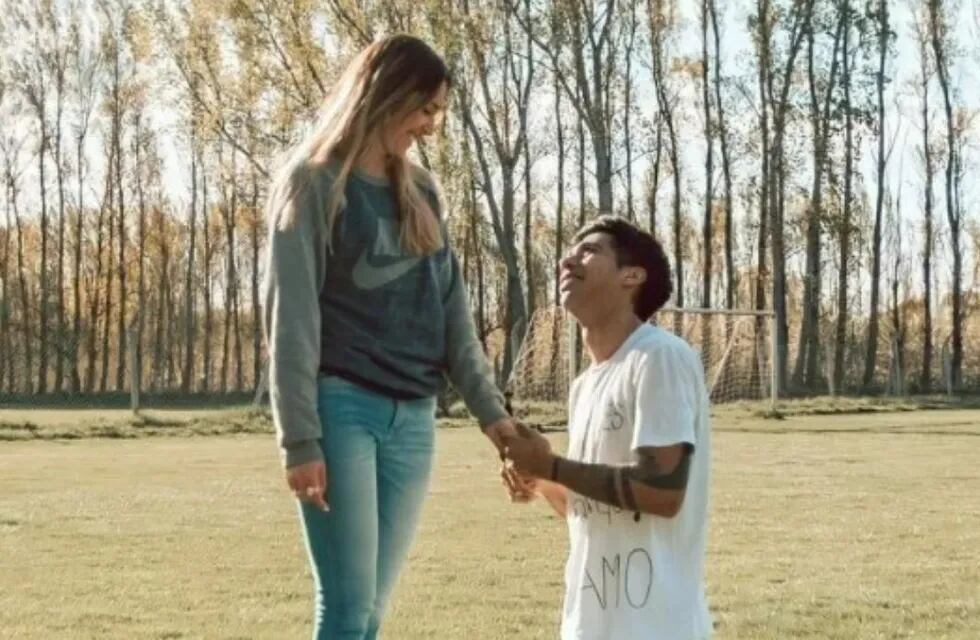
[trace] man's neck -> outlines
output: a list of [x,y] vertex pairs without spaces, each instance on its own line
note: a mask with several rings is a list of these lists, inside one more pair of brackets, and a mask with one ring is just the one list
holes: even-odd
[[614,354],[625,341],[642,323],[636,315],[631,310],[628,312],[616,313],[597,319],[587,326],[583,326],[583,339],[587,349],[593,361],[598,364],[607,360]]

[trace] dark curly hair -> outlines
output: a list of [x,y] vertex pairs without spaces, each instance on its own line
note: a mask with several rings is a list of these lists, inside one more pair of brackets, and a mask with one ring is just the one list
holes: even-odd
[[661,308],[671,296],[673,289],[670,272],[670,265],[662,246],[651,234],[643,230],[624,218],[610,215],[603,215],[582,228],[575,234],[574,241],[579,242],[587,235],[598,232],[608,234],[612,239],[618,267],[630,266],[644,268],[647,277],[633,301],[635,314],[644,321]]

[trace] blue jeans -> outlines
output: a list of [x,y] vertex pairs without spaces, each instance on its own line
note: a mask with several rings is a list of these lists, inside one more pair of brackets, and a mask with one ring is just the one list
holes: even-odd
[[303,502],[300,511],[316,588],[315,640],[374,640],[390,594],[413,539],[427,488],[433,457],[435,399],[397,400],[371,391],[335,376],[319,379],[318,408],[322,429],[321,443],[327,464],[329,513]]

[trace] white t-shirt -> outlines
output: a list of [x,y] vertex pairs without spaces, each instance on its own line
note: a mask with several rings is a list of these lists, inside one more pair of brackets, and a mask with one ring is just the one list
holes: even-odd
[[570,552],[565,573],[566,590],[561,631],[561,640],[703,640],[711,637],[712,626],[704,590],[703,571],[706,540],[710,447],[709,404],[700,357],[685,341],[666,331],[646,323],[634,331],[611,358],[586,370],[573,382],[569,403],[569,458],[589,463],[626,464],[633,461],[633,450],[645,446],[666,446],[684,442],[694,445],[684,503],[673,519],[640,513],[638,522],[634,513],[612,507],[569,491],[567,520],[570,534]]

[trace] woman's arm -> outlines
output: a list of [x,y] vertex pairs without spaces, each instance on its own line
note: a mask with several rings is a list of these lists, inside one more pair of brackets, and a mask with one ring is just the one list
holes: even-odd
[[494,382],[490,367],[476,334],[460,267],[454,252],[448,249],[447,268],[448,291],[444,297],[446,332],[447,374],[450,381],[461,395],[470,411],[477,419],[482,429],[508,418],[503,396]]
[[[269,236],[265,274],[262,290],[265,334],[269,357],[269,387],[270,403],[285,466],[292,467],[323,458],[318,442],[321,432],[317,409],[317,378],[320,354],[320,324],[319,293],[325,267],[325,246],[322,231],[323,224],[313,203],[315,198],[310,187],[291,197],[283,186],[269,197]],[[286,208],[295,208],[294,222],[287,227],[280,223]]]

